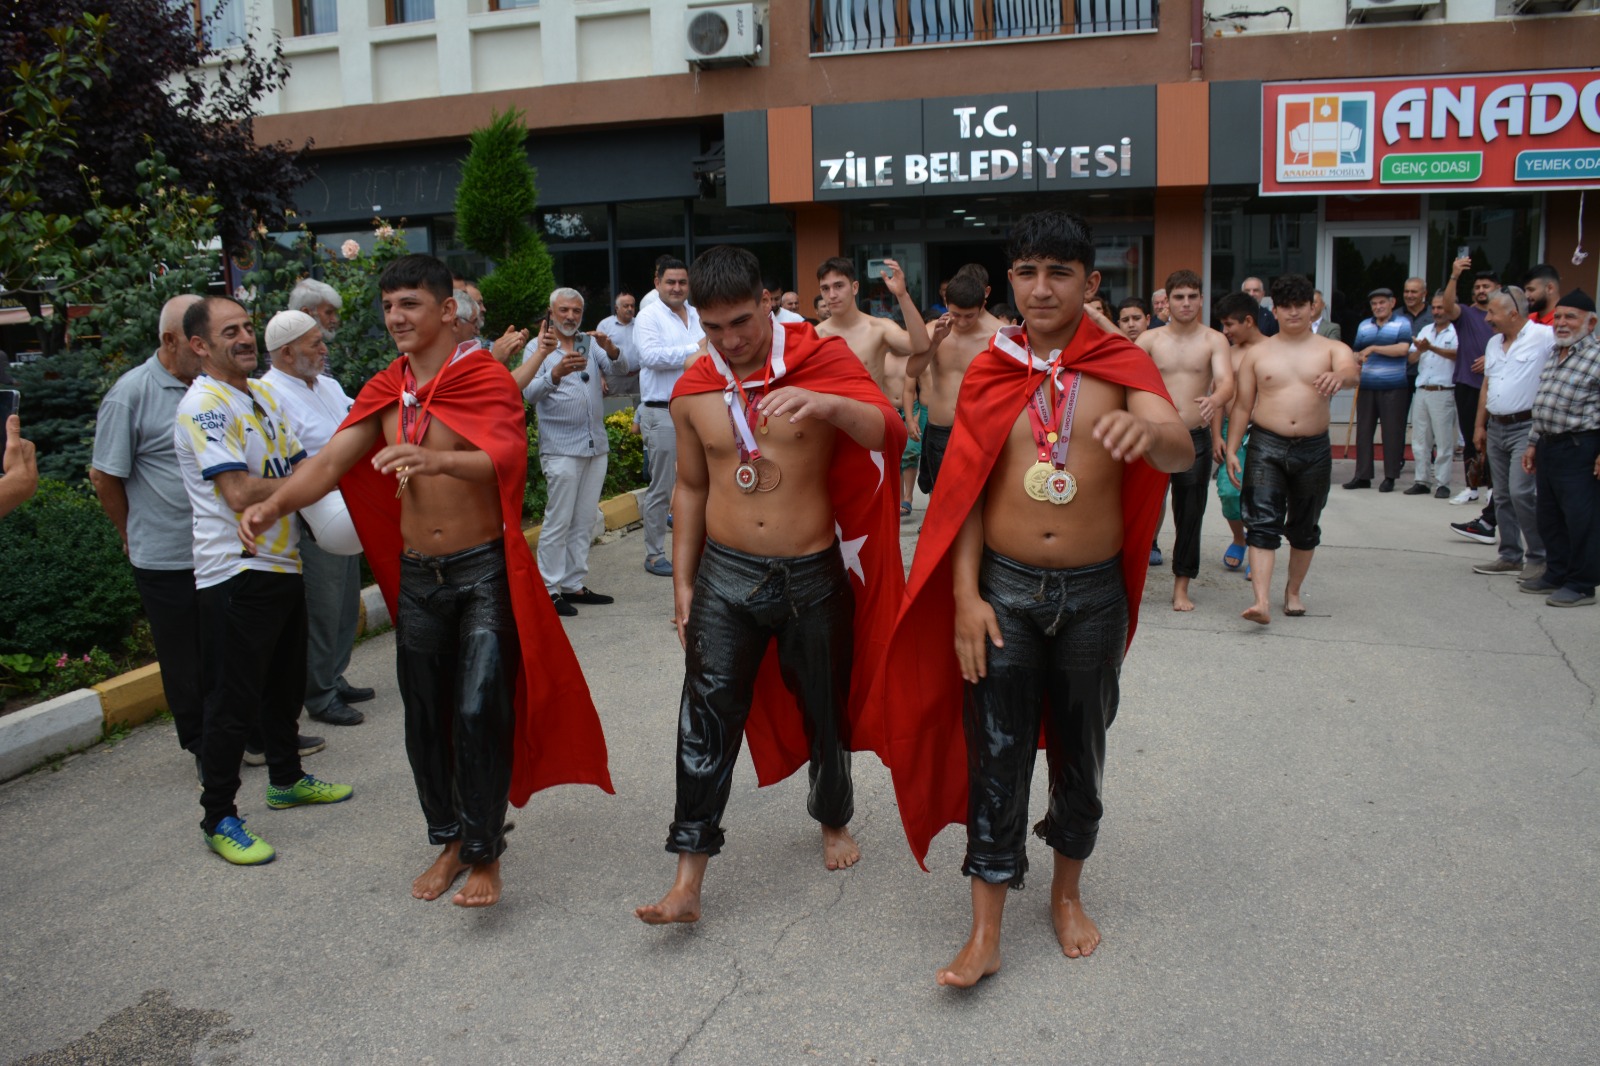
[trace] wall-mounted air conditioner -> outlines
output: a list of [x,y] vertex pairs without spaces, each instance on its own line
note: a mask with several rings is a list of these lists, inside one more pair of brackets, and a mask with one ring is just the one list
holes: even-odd
[[763,35],[756,4],[735,4],[712,7],[690,8],[685,15],[685,60],[697,67],[706,67],[753,64],[760,54],[763,44]]

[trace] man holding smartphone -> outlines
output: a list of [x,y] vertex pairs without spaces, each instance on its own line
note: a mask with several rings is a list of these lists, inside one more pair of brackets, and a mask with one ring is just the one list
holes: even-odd
[[32,497],[37,489],[38,478],[34,445],[22,437],[19,417],[16,413],[21,395],[15,390],[0,390],[0,400],[9,412],[4,419],[6,437],[3,464],[0,468],[0,519]]

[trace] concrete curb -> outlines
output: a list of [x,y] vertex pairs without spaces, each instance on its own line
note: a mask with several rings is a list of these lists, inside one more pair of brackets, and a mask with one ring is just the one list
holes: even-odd
[[[51,758],[97,742],[106,730],[142,725],[166,709],[159,663],[151,664],[4,717],[0,719],[0,782],[19,775]],[[600,502],[607,532],[624,529],[641,521],[640,488]],[[378,585],[362,589],[357,631],[359,636],[391,627],[393,623]],[[524,531],[530,547],[536,546],[541,526]]]
[[91,689],[79,689],[4,717],[0,719],[0,781],[26,772],[47,759],[97,742],[104,733],[105,721],[99,694]]

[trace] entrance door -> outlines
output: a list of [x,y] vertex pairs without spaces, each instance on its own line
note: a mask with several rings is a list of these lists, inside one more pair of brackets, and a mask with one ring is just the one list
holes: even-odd
[[[1339,325],[1345,344],[1353,341],[1359,323],[1370,315],[1369,294],[1374,288],[1389,287],[1399,300],[1406,278],[1421,274],[1423,246],[1420,224],[1324,224],[1317,281],[1327,303],[1326,315]],[[1336,424],[1349,418],[1352,394],[1347,389],[1334,398],[1332,415]]]

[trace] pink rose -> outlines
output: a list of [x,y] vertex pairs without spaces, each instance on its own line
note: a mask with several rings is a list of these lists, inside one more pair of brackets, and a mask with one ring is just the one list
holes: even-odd
[[380,239],[387,239],[392,238],[395,234],[394,228],[388,225],[379,226],[375,231],[375,235]]
[[353,260],[359,256],[360,252],[360,247],[357,241],[353,239],[347,239],[341,246],[341,253],[346,260]]

